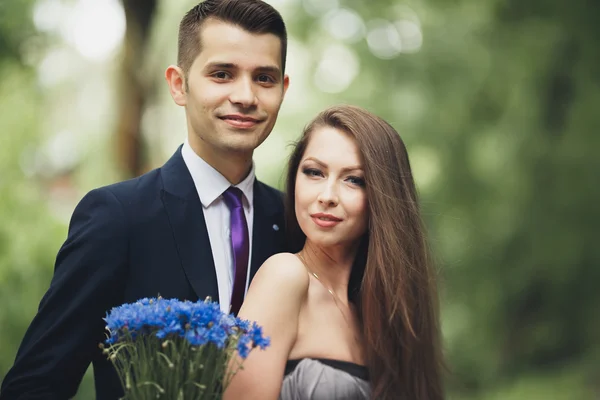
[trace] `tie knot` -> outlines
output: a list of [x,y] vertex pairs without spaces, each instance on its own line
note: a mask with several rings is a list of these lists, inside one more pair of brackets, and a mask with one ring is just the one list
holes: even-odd
[[235,187],[231,186],[223,193],[224,202],[225,201],[229,209],[231,210],[242,207],[242,198],[243,194],[241,190]]

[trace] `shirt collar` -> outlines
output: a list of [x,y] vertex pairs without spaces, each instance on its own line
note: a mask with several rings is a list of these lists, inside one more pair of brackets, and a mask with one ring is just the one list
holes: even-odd
[[220,173],[194,152],[190,145],[188,140],[186,139],[182,147],[181,153],[185,163],[192,177],[201,202],[204,208],[207,208],[217,200],[228,187],[234,186],[240,189],[244,195],[247,205],[252,207],[253,201],[253,192],[255,176],[255,166],[253,161],[251,169],[247,176],[238,185],[233,185]]

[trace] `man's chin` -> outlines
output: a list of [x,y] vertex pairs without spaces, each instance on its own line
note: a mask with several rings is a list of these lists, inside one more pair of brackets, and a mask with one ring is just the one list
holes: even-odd
[[266,138],[256,134],[242,133],[238,134],[230,135],[227,139],[225,143],[227,147],[234,151],[241,151],[246,152],[255,150],[259,145],[263,143]]
[[254,150],[259,146],[256,140],[233,140],[228,142],[224,148],[227,153],[244,155],[242,154],[252,154]]

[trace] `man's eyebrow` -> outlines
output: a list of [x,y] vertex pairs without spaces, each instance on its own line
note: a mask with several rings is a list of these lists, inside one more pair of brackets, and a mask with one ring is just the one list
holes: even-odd
[[[205,69],[221,68],[224,69],[234,69],[239,67],[233,63],[216,61],[207,64],[204,68]],[[264,66],[260,66],[255,68],[256,71],[266,73],[270,73],[280,75],[281,71],[279,67],[270,65],[266,65]]]
[[255,69],[260,72],[271,73],[277,75],[281,75],[281,69],[275,66],[261,66]]
[[204,67],[205,69],[218,68],[228,69],[232,69],[236,68],[236,65],[232,63],[222,62],[217,62],[219,61],[215,62],[212,62],[208,64]]

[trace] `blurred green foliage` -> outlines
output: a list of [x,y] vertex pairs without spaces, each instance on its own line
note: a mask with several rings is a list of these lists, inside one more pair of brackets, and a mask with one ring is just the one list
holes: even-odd
[[[600,50],[595,39],[600,37],[593,15],[600,15],[600,3],[580,1],[491,1],[468,0],[420,2],[404,1],[419,17],[424,39],[421,51],[387,60],[375,58],[364,40],[349,45],[360,61],[360,72],[350,87],[342,93],[321,93],[310,99],[310,114],[297,115],[286,122],[297,130],[322,107],[339,102],[359,104],[386,118],[398,129],[407,144],[422,198],[424,213],[439,266],[442,294],[442,321],[449,368],[448,391],[450,399],[528,399],[585,400],[600,397],[600,327],[597,316],[600,303],[600,292],[593,287],[600,281],[600,250],[594,242],[600,215],[599,157],[595,154],[599,148]],[[0,216],[0,324],[0,380],[11,365],[21,339],[50,280],[55,255],[66,234],[66,226],[52,215],[44,182],[27,168],[41,142],[43,96],[36,83],[36,69],[23,60],[23,48],[45,42],[33,28],[30,16],[33,0],[3,0],[0,4]],[[291,34],[316,54],[325,34],[319,22],[297,2],[288,21]],[[398,2],[390,0],[365,1],[347,0],[339,3],[356,11],[366,20],[398,15]],[[87,376],[78,398],[91,398],[92,383]]]

